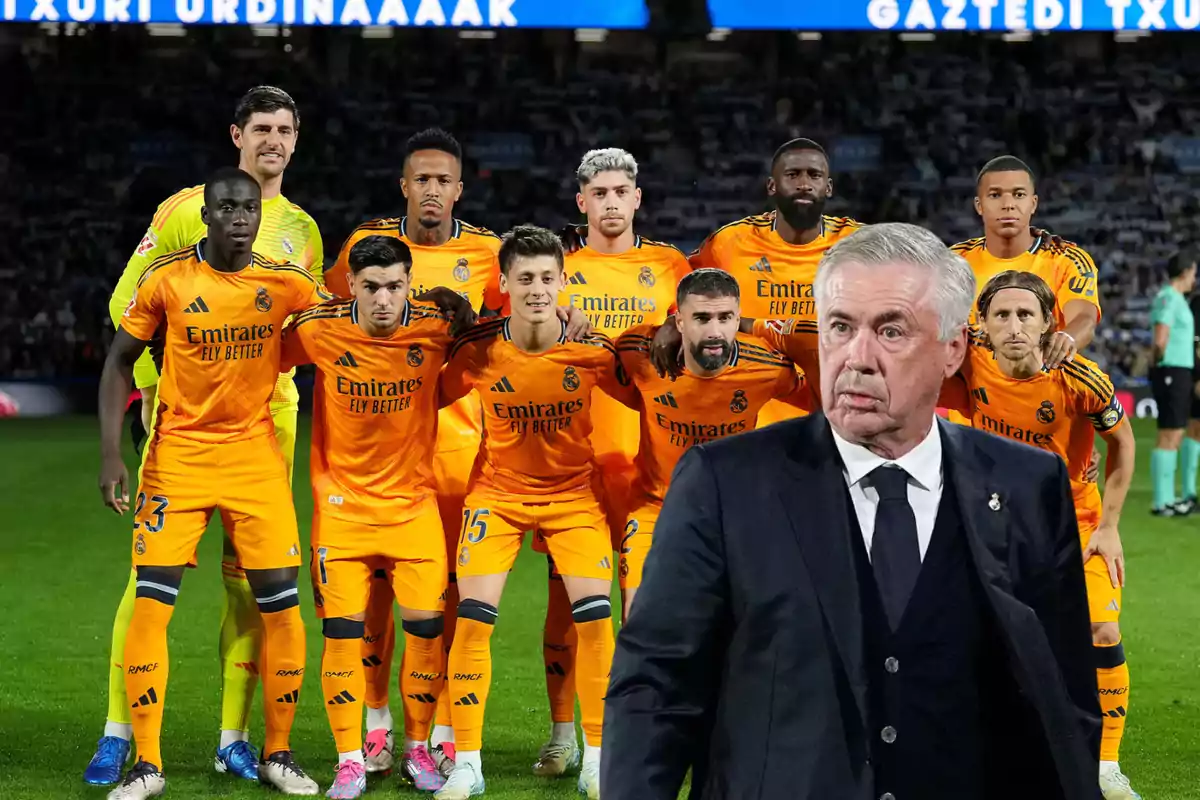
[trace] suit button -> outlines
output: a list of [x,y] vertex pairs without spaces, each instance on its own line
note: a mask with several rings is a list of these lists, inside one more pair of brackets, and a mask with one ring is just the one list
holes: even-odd
[[892,726],[885,726],[881,732],[881,738],[884,743],[889,744],[894,743],[897,737],[897,730]]
[[895,800],[895,796],[890,792],[886,792],[880,796],[879,800]]
[[899,661],[894,657],[888,657],[884,662],[885,669],[888,673],[893,674],[897,673],[899,669]]

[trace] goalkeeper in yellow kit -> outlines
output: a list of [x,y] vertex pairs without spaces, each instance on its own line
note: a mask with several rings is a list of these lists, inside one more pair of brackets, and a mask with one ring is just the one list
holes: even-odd
[[[300,119],[294,101],[284,90],[261,85],[244,94],[236,108],[230,136],[240,152],[240,168],[255,178],[262,187],[262,222],[252,249],[259,254],[307,267],[320,281],[323,265],[323,249],[319,229],[308,214],[281,195],[282,176],[295,149]],[[225,594],[219,648],[222,673],[222,728],[215,761],[216,770],[257,781],[258,756],[247,740],[249,714],[257,682],[261,640],[261,624],[255,598],[227,538],[221,567]],[[110,300],[110,315],[116,325],[133,297],[140,274],[155,258],[192,245],[204,238],[207,229],[201,219],[203,185],[178,192],[160,205],[150,226],[127,265]],[[130,704],[125,693],[122,660],[126,633],[134,606],[136,576],[133,572],[115,617],[109,668],[109,710],[104,733],[85,772],[84,781],[97,786],[116,783],[130,754]],[[270,403],[276,436],[291,478],[297,424],[298,394],[290,373],[281,374]],[[134,382],[141,391],[143,424],[153,437],[157,373],[148,348],[135,365]],[[208,310],[200,296],[183,313],[202,315]]]

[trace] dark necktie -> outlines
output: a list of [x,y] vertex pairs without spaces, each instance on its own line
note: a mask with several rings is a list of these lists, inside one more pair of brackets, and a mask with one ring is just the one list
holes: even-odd
[[915,516],[907,496],[908,472],[893,466],[881,466],[869,473],[870,481],[879,496],[871,549],[871,562],[881,600],[892,630],[897,630],[920,571],[921,561]]

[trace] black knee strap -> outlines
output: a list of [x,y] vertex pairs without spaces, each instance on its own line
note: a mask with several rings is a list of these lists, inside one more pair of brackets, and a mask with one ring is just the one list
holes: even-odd
[[485,624],[494,625],[498,616],[498,610],[495,606],[472,599],[465,599],[460,602],[458,608],[458,618],[463,619],[468,619]]
[[581,599],[572,605],[572,617],[576,623],[582,623],[612,618],[611,600],[608,596],[596,595]]
[[1122,642],[1114,646],[1094,646],[1093,649],[1096,669],[1111,669],[1119,667],[1126,663],[1126,659]]
[[172,571],[160,570],[153,567],[138,567],[135,588],[135,597],[151,599],[169,606],[175,606],[181,582],[181,576]]
[[341,618],[323,619],[322,628],[324,637],[331,639],[361,639],[365,632],[365,625],[364,621]]
[[424,639],[434,639],[441,635],[444,631],[444,619],[441,615],[435,618],[420,620],[402,620],[402,628],[405,633]]
[[299,594],[296,580],[274,582],[253,590],[261,613],[275,613],[299,606]]

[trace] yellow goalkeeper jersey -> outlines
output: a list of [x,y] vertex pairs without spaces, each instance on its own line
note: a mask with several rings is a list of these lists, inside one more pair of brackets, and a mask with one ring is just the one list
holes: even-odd
[[[119,326],[123,312],[133,297],[141,274],[159,256],[188,247],[203,239],[207,231],[201,217],[204,186],[199,185],[178,192],[159,205],[151,224],[129,261],[110,299],[109,309],[114,325]],[[281,194],[262,203],[262,222],[252,249],[274,260],[286,261],[304,267],[320,282],[322,277],[324,255],[320,232],[312,217]],[[158,375],[148,349],[135,364],[134,379],[139,389],[158,384]],[[271,403],[298,404],[298,393],[292,380],[293,371],[280,375]]]

